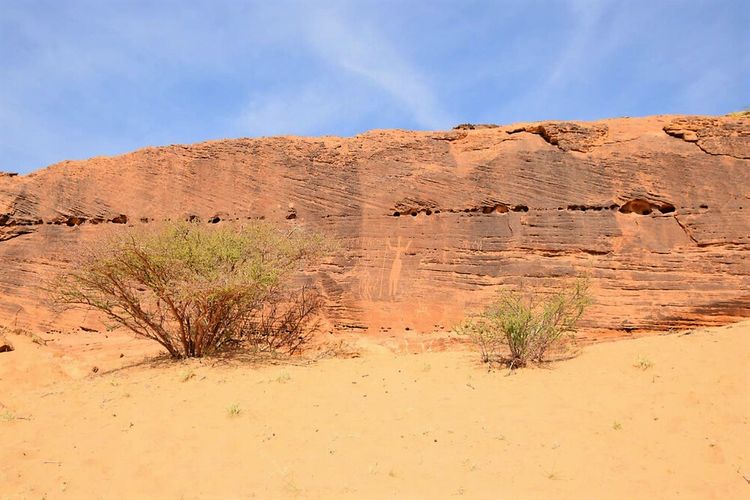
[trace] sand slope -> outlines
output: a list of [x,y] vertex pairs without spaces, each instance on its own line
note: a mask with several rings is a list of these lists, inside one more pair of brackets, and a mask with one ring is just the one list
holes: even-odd
[[[20,384],[29,356],[41,357],[47,348],[13,337],[17,350],[0,355],[0,498],[382,498],[396,496],[412,498],[749,498],[750,452],[750,322],[721,328],[587,346],[580,356],[545,369],[526,369],[507,377],[505,371],[487,372],[469,351],[458,350],[411,355],[364,348],[362,358],[323,360],[309,366],[211,366],[205,363],[152,364],[80,377],[58,376],[50,367],[48,386]],[[653,364],[645,369],[633,366],[639,360]],[[234,417],[227,410],[234,405],[241,411]]]

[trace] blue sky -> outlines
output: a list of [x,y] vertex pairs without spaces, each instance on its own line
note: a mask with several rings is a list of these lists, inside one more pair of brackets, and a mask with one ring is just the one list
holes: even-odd
[[288,134],[305,135],[352,135],[374,128],[445,129],[462,122],[506,123],[541,119],[581,119],[673,113],[720,114],[750,106],[750,1],[742,0],[600,0],[523,0],[229,1],[0,0],[0,170],[26,172],[61,160],[122,153],[145,146],[194,142],[218,138]]

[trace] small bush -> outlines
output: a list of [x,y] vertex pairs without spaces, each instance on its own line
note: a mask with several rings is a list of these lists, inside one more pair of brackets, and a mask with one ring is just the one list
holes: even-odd
[[143,337],[159,342],[174,358],[197,357],[215,354],[229,346],[244,343],[256,350],[294,354],[311,337],[322,301],[312,286],[295,286],[294,274],[327,250],[328,246],[322,237],[297,230],[282,230],[265,223],[257,222],[249,225],[216,227],[192,223],[169,224],[152,231],[134,231],[116,236],[102,244],[88,249],[73,270],[64,273],[49,286],[53,299],[63,306],[86,306],[102,312],[110,319]]
[[633,365],[634,367],[645,371],[653,367],[653,362],[649,358],[639,355]]
[[479,348],[483,362],[501,361],[511,368],[525,367],[529,362],[542,362],[551,348],[558,347],[563,344],[566,338],[574,332],[578,321],[586,308],[591,303],[588,291],[588,283],[580,278],[572,285],[542,299],[537,298],[515,291],[506,291],[482,313],[465,321],[454,329],[458,334],[465,335]]

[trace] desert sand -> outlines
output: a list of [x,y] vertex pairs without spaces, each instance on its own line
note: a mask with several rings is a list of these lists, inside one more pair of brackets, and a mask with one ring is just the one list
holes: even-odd
[[540,368],[489,371],[465,345],[438,352],[396,353],[363,337],[342,347],[349,355],[327,358],[311,352],[307,363],[254,365],[238,361],[159,362],[151,346],[124,335],[83,334],[47,336],[35,342],[27,336],[6,335],[16,350],[0,354],[0,498],[391,498],[749,498],[750,482],[750,321],[737,324],[584,346],[576,357]]

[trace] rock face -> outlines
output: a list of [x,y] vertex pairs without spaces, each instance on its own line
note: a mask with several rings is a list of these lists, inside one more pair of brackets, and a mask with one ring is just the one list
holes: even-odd
[[343,250],[316,274],[329,300],[328,318],[337,329],[366,330],[373,334],[413,331],[424,333],[445,331],[468,312],[476,310],[504,284],[543,290],[560,277],[589,274],[596,300],[583,324],[590,336],[723,323],[750,316],[750,117],[674,117],[666,116],[585,123],[540,123],[499,126],[464,125],[447,132],[372,131],[352,138],[272,138],[225,140],[192,145],[149,148],[116,157],[63,162],[26,176],[0,176],[0,319],[50,328],[69,320],[47,307],[38,286],[79,251],[80,245],[110,231],[167,220],[198,218],[206,223],[233,224],[260,217],[283,224],[313,227],[337,238]]

